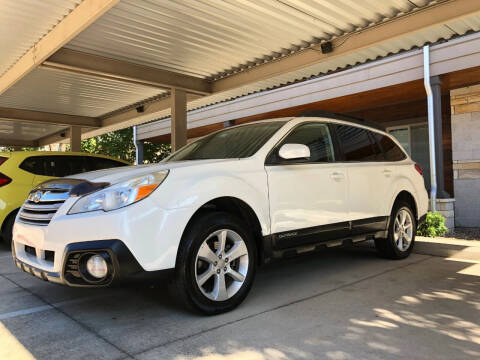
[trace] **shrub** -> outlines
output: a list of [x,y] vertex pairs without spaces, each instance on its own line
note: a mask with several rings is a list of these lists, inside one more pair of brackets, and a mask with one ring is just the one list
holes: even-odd
[[421,236],[431,237],[442,236],[446,234],[448,230],[445,224],[445,218],[437,212],[428,212],[424,222],[418,225],[417,234]]

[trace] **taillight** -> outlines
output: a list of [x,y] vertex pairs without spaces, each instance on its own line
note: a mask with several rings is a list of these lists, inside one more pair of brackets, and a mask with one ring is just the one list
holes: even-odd
[[1,165],[7,160],[9,159],[6,157],[4,157],[0,156],[0,165]]
[[8,184],[12,181],[12,179],[2,173],[0,173],[0,187],[1,187]]
[[423,171],[421,167],[418,163],[415,163],[414,168],[415,166],[416,171],[421,175],[423,176]]

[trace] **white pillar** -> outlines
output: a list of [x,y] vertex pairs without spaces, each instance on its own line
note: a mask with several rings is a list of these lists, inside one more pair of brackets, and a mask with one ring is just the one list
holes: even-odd
[[424,59],[424,84],[427,96],[428,124],[429,134],[430,168],[431,185],[430,196],[430,207],[431,211],[436,212],[437,181],[436,174],[435,145],[435,138],[434,115],[434,111],[433,94],[430,81],[430,52],[429,45],[425,45],[423,49]]
[[136,160],[135,165],[138,165],[143,164],[144,156],[144,145],[143,141],[137,139],[137,127],[133,125],[133,139],[134,145],[136,149]]
[[79,126],[71,126],[70,129],[69,133],[70,137],[70,151],[75,152],[80,152],[81,150],[81,127]]
[[187,144],[187,113],[186,92],[178,89],[172,88],[171,91],[171,140],[172,152],[176,151],[182,147]]

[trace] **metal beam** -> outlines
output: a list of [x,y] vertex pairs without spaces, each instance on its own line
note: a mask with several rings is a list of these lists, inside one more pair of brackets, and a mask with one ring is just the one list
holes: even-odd
[[69,129],[65,129],[50,135],[45,136],[37,140],[38,142],[38,146],[44,146],[49,145],[53,143],[56,143],[65,142],[66,139],[68,139],[69,131]]
[[171,98],[171,142],[172,152],[179,150],[182,147],[186,145],[187,141],[187,101],[185,92],[181,90],[176,89],[172,89]]
[[69,14],[19,59],[0,79],[0,95],[17,82],[78,34],[115,5],[120,0],[84,0]]
[[314,65],[324,61],[330,61],[376,45],[404,37],[416,32],[457,20],[480,13],[480,8],[478,0],[458,0],[454,1],[440,2],[438,4],[419,10],[406,16],[396,18],[338,38],[333,43],[333,51],[323,55],[319,47],[310,48],[292,55],[279,59],[215,81],[212,84],[212,93],[216,93],[229,90],[255,82],[267,79]]
[[16,139],[6,138],[0,138],[0,145],[2,146],[6,146],[33,147],[38,147],[38,141],[33,141]]
[[[91,131],[86,132],[82,138],[86,138],[95,136],[144,123],[156,118],[164,117],[169,115],[168,111],[171,105],[170,97],[165,97],[144,105],[143,108],[143,112],[139,112],[134,108],[128,110],[103,119],[101,121],[101,128]],[[187,99],[187,103],[201,97],[200,95],[187,93],[186,95]]]
[[107,79],[111,79],[165,89],[176,88],[189,92],[203,95],[211,93],[211,84],[206,80],[191,76],[123,61],[63,48],[59,50],[51,56],[42,64],[42,68],[64,71],[79,74],[85,74]]
[[100,120],[96,118],[72,115],[26,110],[0,107],[0,120],[29,122],[32,123],[40,123],[87,127],[96,128],[101,126]]

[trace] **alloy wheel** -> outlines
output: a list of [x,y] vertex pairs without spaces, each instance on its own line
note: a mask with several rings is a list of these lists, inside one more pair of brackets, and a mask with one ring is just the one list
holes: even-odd
[[410,212],[405,209],[406,208],[401,208],[398,212],[395,218],[394,229],[394,240],[395,244],[400,251],[406,251],[409,247],[412,241],[413,237],[413,220]]
[[229,299],[237,293],[245,282],[249,266],[249,259],[247,247],[242,237],[234,231],[229,229],[221,229],[210,234],[203,242],[199,248],[196,258],[195,265],[195,275],[197,284],[202,293],[211,300],[216,301],[224,301]]

